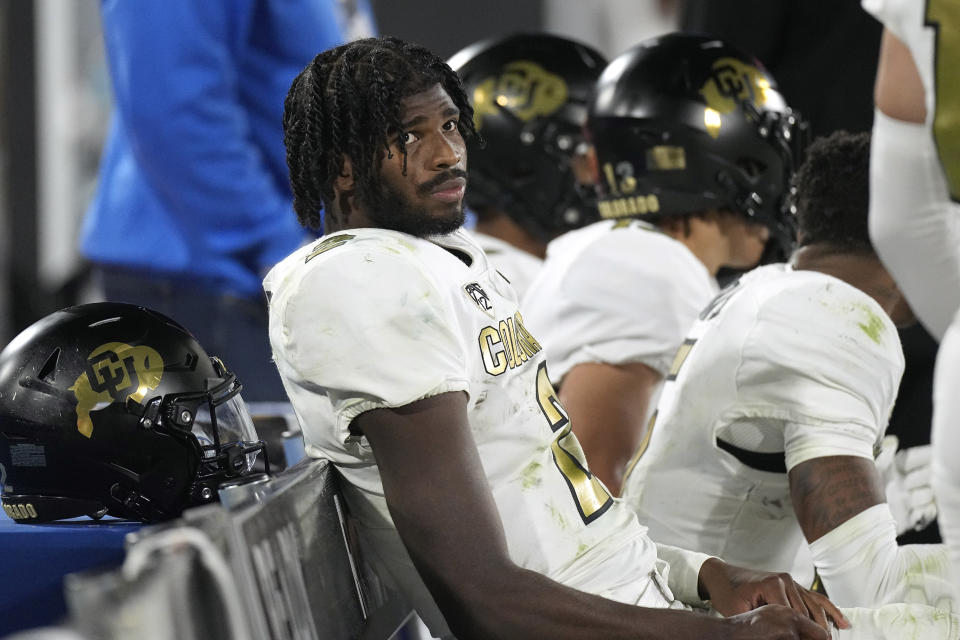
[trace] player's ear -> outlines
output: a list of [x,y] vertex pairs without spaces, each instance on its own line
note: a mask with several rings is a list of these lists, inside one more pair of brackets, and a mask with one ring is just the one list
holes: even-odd
[[355,186],[354,175],[352,169],[352,162],[349,156],[344,155],[343,158],[341,170],[335,182],[335,187],[338,192],[349,192],[354,190]]

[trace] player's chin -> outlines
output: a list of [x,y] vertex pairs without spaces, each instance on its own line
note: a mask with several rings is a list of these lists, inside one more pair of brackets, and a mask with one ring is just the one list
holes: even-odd
[[445,234],[454,231],[462,226],[465,220],[465,212],[461,201],[431,212],[431,216],[435,234]]

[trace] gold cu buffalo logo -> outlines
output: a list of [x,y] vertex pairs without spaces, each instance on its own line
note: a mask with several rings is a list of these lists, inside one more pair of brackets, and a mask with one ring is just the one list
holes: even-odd
[[486,78],[475,89],[473,95],[475,127],[481,131],[483,127],[483,118],[487,115],[496,115],[500,107],[509,109],[521,120],[525,122],[535,117],[550,115],[558,109],[566,102],[568,94],[567,85],[563,78],[546,70],[532,61],[518,60],[507,64],[503,67],[499,76]]
[[118,342],[109,342],[98,347],[87,356],[86,369],[70,388],[77,398],[77,426],[80,433],[89,438],[94,430],[90,412],[101,403],[125,402],[128,397],[142,403],[147,391],[158,388],[163,373],[164,363],[159,353],[149,346],[132,346]]
[[769,81],[757,67],[730,57],[724,57],[715,61],[711,70],[711,74],[700,90],[708,108],[704,118],[711,137],[718,137],[720,125],[719,114],[731,113],[741,101],[749,101],[760,110],[771,100],[769,94],[772,90]]

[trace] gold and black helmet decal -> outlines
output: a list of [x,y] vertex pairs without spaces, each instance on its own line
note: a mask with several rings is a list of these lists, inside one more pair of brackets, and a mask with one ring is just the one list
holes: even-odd
[[772,88],[769,80],[758,67],[733,57],[721,57],[713,63],[709,77],[701,88],[700,93],[707,105],[704,114],[704,125],[709,135],[717,139],[722,123],[721,115],[734,112],[743,102],[751,104],[758,110],[763,110],[770,101],[769,95]]
[[77,400],[76,410],[78,431],[89,439],[93,433],[93,424],[89,413],[99,405],[125,401],[129,398],[141,403],[148,391],[158,388],[163,374],[164,362],[157,350],[145,345],[133,346],[119,342],[108,342],[97,347],[87,356],[85,370],[70,388]]
[[562,107],[567,100],[569,91],[566,81],[559,75],[549,72],[536,62],[525,60],[517,60],[508,63],[502,67],[500,75],[486,78],[477,85],[473,92],[474,122],[477,129],[483,131],[483,118],[487,115],[496,115],[501,107],[508,109],[520,120],[526,122],[537,117],[548,116]]

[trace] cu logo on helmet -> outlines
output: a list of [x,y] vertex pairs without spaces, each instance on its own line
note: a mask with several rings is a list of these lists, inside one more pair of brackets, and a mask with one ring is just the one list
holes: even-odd
[[767,92],[771,90],[769,81],[757,67],[731,57],[717,59],[712,66],[711,73],[700,91],[709,107],[721,113],[731,113],[741,101],[748,101],[760,108],[768,102]]
[[568,95],[567,84],[561,76],[551,73],[535,62],[524,60],[517,60],[504,65],[500,76],[487,78],[475,88],[473,97],[475,126],[482,131],[484,115],[497,115],[500,108],[509,109],[516,117],[525,122],[539,116],[546,116],[555,112],[566,102]]
[[163,359],[155,349],[145,345],[133,346],[118,342],[110,342],[97,347],[88,355],[84,371],[70,388],[77,400],[77,426],[80,433],[89,439],[93,433],[93,424],[90,413],[100,405],[116,402],[125,402],[128,397],[142,403],[147,392],[159,386],[164,367]]

